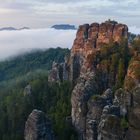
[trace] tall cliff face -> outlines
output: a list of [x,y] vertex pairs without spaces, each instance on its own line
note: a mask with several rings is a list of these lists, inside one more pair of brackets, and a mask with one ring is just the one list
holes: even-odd
[[[127,73],[125,80],[125,85],[124,83],[125,90],[127,90],[128,91],[131,103],[131,107],[129,109],[128,114],[129,122],[129,126],[128,131],[127,131],[125,140],[132,140],[130,139],[137,140],[139,137],[140,139],[140,128],[138,124],[138,123],[140,120],[140,55],[138,55],[134,57],[130,62]],[[125,98],[125,101],[128,101],[128,98]]]
[[[117,78],[119,74],[119,70],[115,70],[115,67],[110,69],[111,66],[105,67],[105,62],[109,62],[100,55],[103,48],[110,48],[110,44],[116,47],[120,45],[122,38],[127,40],[124,46],[126,45],[125,49],[127,49],[128,33],[128,27],[123,24],[119,24],[115,22],[106,22],[101,24],[95,23],[88,25],[88,24],[80,26],[75,39],[71,52],[72,55],[79,55],[80,53],[80,58],[79,62],[80,66],[79,79],[72,93],[71,101],[72,105],[72,120],[75,127],[79,135],[79,139],[84,140],[127,140],[132,139],[137,140],[139,137],[140,128],[136,124],[139,120],[138,114],[140,109],[139,104],[139,89],[140,77],[139,66],[140,61],[139,56],[135,56],[131,61],[128,68],[127,73],[124,84],[124,89],[120,89],[116,91],[114,97],[111,90],[109,89],[104,93],[100,92],[108,88],[109,87],[112,88],[117,81]],[[117,67],[122,67],[126,68],[126,66],[121,65],[121,58],[118,66],[116,64],[118,63],[115,58],[119,59],[118,55],[119,56],[124,55],[125,61],[128,59],[127,52],[126,50],[122,55],[121,52],[114,53],[109,59],[112,64]],[[94,82],[90,83],[88,78],[87,73],[95,73],[91,76],[89,76]],[[86,76],[84,83],[89,83],[84,85],[82,80],[81,79],[82,74]],[[110,73],[113,68],[115,72],[114,74]],[[114,78],[112,84],[110,81]],[[125,70],[123,71],[124,75],[125,75]],[[127,65],[127,62],[123,62],[126,64]],[[102,60],[104,63],[102,64]],[[103,90],[99,90],[102,88]],[[98,72],[101,71],[101,73]]]
[[71,50],[71,52],[75,54],[80,52],[86,55],[86,56],[96,50],[98,50],[105,45],[108,45],[111,41],[119,43],[123,37],[128,38],[128,28],[127,26],[123,24],[119,24],[116,22],[111,22],[107,21],[107,22],[101,24],[95,23],[94,23],[90,25],[89,24],[81,25],[78,30],[75,41],[74,42],[73,46]]
[[[72,46],[70,55],[66,57],[65,61],[63,65],[63,69],[57,68],[52,67],[52,71],[50,71],[49,80],[50,82],[57,81],[69,80],[74,82],[80,75],[80,73],[84,73],[88,70],[94,69],[93,68],[93,66],[88,58],[90,57],[90,55],[98,53],[103,47],[109,45],[110,43],[114,43],[118,44],[120,43],[122,38],[128,38],[128,28],[126,25],[117,23],[118,22],[112,21],[106,21],[106,22],[101,24],[95,23],[90,24],[92,25],[86,24],[79,26],[79,28],[76,35],[76,39],[74,41],[73,46]],[[64,78],[59,77],[59,73],[62,73],[63,77]],[[98,59],[98,57],[97,56],[95,63],[97,63]],[[53,78],[55,77],[56,79]]]
[[[79,140],[136,140],[140,137],[139,135],[140,131],[139,126],[136,125],[136,122],[139,122],[139,108],[140,110],[139,101],[140,103],[139,97],[140,89],[139,91],[140,77],[139,66],[140,60],[138,54],[132,58],[129,65],[129,61],[128,32],[128,28],[126,25],[118,23],[114,21],[107,21],[101,24],[96,23],[90,24],[81,25],[78,30],[70,54],[67,58],[64,64],[65,68],[62,73],[68,74],[67,75],[65,80],[69,80],[73,82],[75,86],[72,93],[71,100],[72,109],[71,111],[72,123],[76,130],[78,134]],[[115,89],[119,87],[123,87],[123,80],[124,82],[124,88]]]
[[[73,46],[71,50],[71,55],[75,56],[80,55],[79,63],[80,65],[80,72],[78,81],[72,93],[71,101],[72,105],[72,118],[73,124],[75,127],[78,133],[81,140],[94,140],[98,139],[102,139],[101,132],[102,134],[104,127],[103,129],[102,123],[107,119],[111,118],[111,116],[112,112],[119,112],[119,108],[118,106],[114,106],[113,103],[112,92],[108,90],[107,92],[106,90],[106,95],[99,95],[102,93],[99,93],[101,88],[99,82],[100,84],[102,80],[105,80],[104,83],[108,83],[107,82],[103,76],[99,77],[97,74],[98,70],[98,68],[101,64],[98,62],[100,58],[96,54],[100,53],[100,51],[103,47],[107,46],[111,43],[118,44],[120,43],[122,38],[126,38],[127,40],[128,34],[128,30],[127,26],[123,24],[119,24],[116,22],[106,22],[101,24],[95,23],[94,23],[90,25],[87,24],[80,26],[75,39]],[[102,113],[105,106],[109,106],[108,110],[110,115],[105,115],[108,116],[104,119],[102,119]],[[117,129],[117,126],[120,120],[119,119],[119,113],[118,113],[115,118],[112,118],[114,121],[114,129]],[[112,138],[118,135],[118,131],[114,136],[108,138]],[[93,59],[95,63],[90,63],[91,59]],[[89,56],[94,54],[95,57],[91,58]],[[83,80],[82,75],[86,76]],[[106,124],[107,123],[110,121],[106,120]],[[111,127],[110,130],[108,127],[108,131],[111,131]],[[100,132],[100,137],[98,137],[98,136]],[[107,135],[106,138],[104,139],[107,139]],[[92,78],[92,83],[91,81]],[[117,118],[118,120],[115,119]]]

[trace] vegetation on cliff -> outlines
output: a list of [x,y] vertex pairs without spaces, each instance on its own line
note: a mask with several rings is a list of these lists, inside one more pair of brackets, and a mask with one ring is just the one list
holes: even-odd
[[69,51],[70,50],[66,49],[57,48],[55,49],[52,48],[47,50],[41,51],[36,51],[29,53],[21,55],[18,56],[11,59],[9,59],[5,61],[0,62],[0,82],[2,81],[11,79],[16,78],[19,76],[22,76],[28,73],[28,72],[32,72],[37,70],[38,69],[45,70],[50,70],[52,65],[53,61],[60,63],[64,61],[64,57],[66,53],[69,53]]
[[[71,124],[66,121],[66,117],[70,115],[71,107],[70,103],[70,99],[72,87],[70,83],[66,81],[66,82],[59,84],[50,85],[48,82],[48,70],[51,66],[53,61],[59,62],[63,62],[64,56],[69,51],[66,49],[62,49],[58,48],[56,49],[52,49],[42,52],[41,51],[28,54],[23,56],[19,56],[13,60],[5,61],[0,63],[0,68],[1,72],[4,72],[0,78],[1,79],[0,86],[0,115],[1,113],[0,122],[0,137],[1,140],[24,140],[24,127],[28,116],[31,112],[35,108],[43,111],[50,117],[52,122],[55,135],[58,140],[62,140],[74,138],[75,134],[71,125]],[[31,94],[26,93],[25,88],[27,85],[31,85]]]

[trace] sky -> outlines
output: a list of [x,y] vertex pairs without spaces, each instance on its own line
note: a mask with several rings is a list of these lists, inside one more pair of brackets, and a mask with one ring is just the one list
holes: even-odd
[[110,19],[115,20],[121,23],[127,24],[129,28],[132,33],[140,34],[140,0],[0,0],[0,28],[5,27],[11,27],[20,28],[25,26],[31,28],[31,30],[13,31],[0,31],[0,60],[36,49],[46,49],[54,47],[54,48],[59,47],[67,48],[71,48],[74,39],[76,35],[76,30],[71,30],[67,31],[51,29],[49,27],[55,24],[73,24],[77,26],[81,24],[88,23],[98,22],[100,23],[106,20]]
[[140,29],[140,0],[0,0],[1,1],[0,8],[0,27],[6,26],[10,26],[19,27],[27,26],[31,28],[45,28],[55,24],[65,23],[74,24],[78,26],[79,24],[97,22],[101,22],[108,19],[113,19],[126,24],[130,27],[131,26],[139,27]]

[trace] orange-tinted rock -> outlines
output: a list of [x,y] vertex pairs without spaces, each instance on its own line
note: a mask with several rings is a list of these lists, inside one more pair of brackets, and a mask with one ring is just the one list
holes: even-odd
[[105,45],[108,45],[110,42],[111,41],[119,43],[123,37],[127,38],[128,36],[128,27],[126,25],[122,24],[118,24],[117,22],[111,21],[107,21],[105,22],[100,24],[96,23],[93,23],[90,25],[87,24],[79,26],[79,28],[77,32],[76,38],[74,42],[73,46],[71,50],[71,52],[75,54],[80,52],[81,53],[85,55],[83,56],[87,56],[90,53],[95,50],[98,50]]
[[116,24],[114,28],[113,34],[113,38],[115,42],[119,42],[121,38],[122,37],[126,37],[127,39],[128,35],[128,27],[126,25],[122,24]]
[[124,86],[126,90],[131,90],[140,84],[140,71],[139,73],[140,69],[140,56],[134,56],[136,57],[131,60],[128,68],[126,78],[125,76]]

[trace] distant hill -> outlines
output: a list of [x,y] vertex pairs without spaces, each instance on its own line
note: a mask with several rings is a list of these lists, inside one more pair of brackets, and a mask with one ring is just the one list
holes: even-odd
[[31,28],[27,27],[17,28],[19,29],[12,27],[2,27],[4,28],[0,28],[0,31],[10,31],[21,30],[25,30],[26,28],[26,30]]
[[76,27],[74,25],[64,24],[60,24],[58,25],[54,25],[50,28],[53,28],[59,30],[76,30]]

